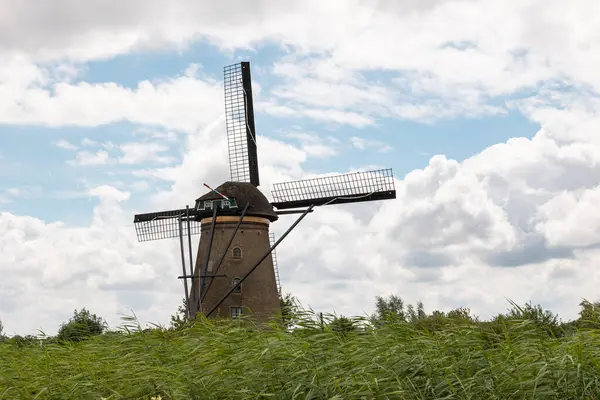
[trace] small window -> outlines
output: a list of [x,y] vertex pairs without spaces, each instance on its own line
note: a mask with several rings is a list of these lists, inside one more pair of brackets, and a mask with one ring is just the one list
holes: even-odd
[[242,257],[242,252],[241,248],[237,247],[236,247],[232,249],[232,257],[235,259],[241,259]]
[[230,307],[230,312],[231,318],[237,318],[241,316],[242,314],[242,307],[237,307],[237,306],[235,307]]
[[241,293],[241,284],[236,287],[235,287],[240,281],[240,278],[234,278],[232,281],[232,287],[234,287],[236,288],[233,290],[233,293]]

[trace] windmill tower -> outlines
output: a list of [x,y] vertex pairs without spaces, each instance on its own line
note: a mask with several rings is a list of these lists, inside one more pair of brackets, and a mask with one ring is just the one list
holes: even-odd
[[[274,201],[270,202],[259,189],[259,174],[253,105],[250,66],[247,61],[224,67],[225,108],[231,179],[214,189],[205,184],[210,191],[196,199],[194,209],[186,208],[135,215],[134,222],[139,242],[179,236],[181,254],[184,288],[189,317],[201,312],[210,317],[234,317],[251,312],[258,321],[264,321],[279,313],[280,301],[278,274],[275,268],[272,253],[277,246],[314,207],[337,204],[383,200],[397,198],[391,169],[360,172],[275,184],[272,193]],[[282,214],[302,214],[274,244],[270,226]],[[191,238],[195,234],[201,234],[195,264],[193,260]],[[184,237],[187,237],[190,272],[186,271]]]
[[[195,285],[192,289],[190,298],[192,307],[200,305],[202,311],[209,311],[216,307],[214,313],[216,317],[233,317],[251,312],[255,315],[256,319],[262,321],[278,313],[280,306],[279,296],[272,254],[268,255],[248,277],[232,291],[224,301],[220,302],[222,296],[239,283],[249,269],[248,263],[257,260],[271,248],[269,229],[271,223],[276,221],[278,217],[271,204],[258,188],[250,183],[229,181],[216,188],[218,192],[235,199],[240,204],[250,204],[242,220],[242,209],[235,215],[216,215],[214,227],[212,216],[201,220],[201,233],[194,276],[207,276],[202,285]],[[196,201],[200,202],[218,200],[216,192],[209,192]],[[225,276],[211,277],[211,275],[220,274]]]

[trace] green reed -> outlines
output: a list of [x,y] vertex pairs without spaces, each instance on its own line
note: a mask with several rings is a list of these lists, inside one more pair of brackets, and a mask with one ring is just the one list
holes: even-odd
[[340,332],[321,326],[316,318],[307,318],[303,327],[292,333],[277,326],[254,328],[249,321],[201,321],[185,329],[171,330],[158,327],[148,330],[132,327],[75,343],[58,343],[43,339],[22,345],[6,342],[0,344],[0,399],[208,399],[531,399],[600,399],[600,330],[581,330],[557,339],[529,321],[514,321],[491,327],[483,323],[448,322],[432,332],[404,322],[390,323],[377,329],[367,327],[351,332]]

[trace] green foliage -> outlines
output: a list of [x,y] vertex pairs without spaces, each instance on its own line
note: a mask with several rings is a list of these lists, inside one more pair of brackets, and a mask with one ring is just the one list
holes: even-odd
[[290,294],[282,297],[282,317],[266,327],[254,325],[251,319],[221,320],[196,319],[193,324],[186,322],[184,305],[180,307],[169,329],[159,326],[143,329],[135,317],[125,317],[123,325],[116,331],[106,331],[103,320],[83,309],[61,328],[62,340],[17,336],[0,342],[0,399],[163,399],[246,399],[269,398],[346,399],[502,399],[517,398],[554,399],[600,399],[600,303],[582,301],[579,320],[564,324],[551,312],[531,303],[520,306],[511,302],[512,308],[488,321],[481,321],[465,308],[427,313],[422,303],[406,306],[399,296],[376,299],[376,312],[369,320],[322,314],[304,310]]
[[346,335],[352,332],[355,332],[357,328],[355,325],[355,321],[349,318],[342,316],[338,317],[336,316],[329,324],[329,328],[334,332],[339,334]]
[[[289,293],[284,296],[280,297],[280,302],[281,314],[278,322],[284,327],[288,329],[294,326],[298,322],[298,318],[302,313],[301,308],[296,298]],[[191,327],[198,319],[198,317],[191,322],[187,316],[186,301],[182,298],[182,302],[175,314],[171,315],[170,324],[171,329],[179,330]]]
[[96,335],[101,335],[107,328],[106,322],[95,314],[91,314],[85,307],[80,311],[74,310],[74,314],[68,322],[61,325],[58,332],[57,338],[62,341],[80,341]]
[[294,326],[298,321],[299,316],[300,312],[300,307],[298,302],[296,298],[289,293],[284,296],[280,297],[281,319],[282,326],[288,329]]
[[583,328],[600,328],[600,302],[596,302],[592,303],[585,299],[579,304],[581,308],[579,313],[580,319],[579,317],[577,326]]
[[551,337],[558,337],[562,336],[564,332],[557,315],[548,310],[544,310],[540,304],[535,306],[530,303],[526,303],[524,306],[520,306],[513,302],[509,301],[512,307],[507,314],[497,316],[496,320],[504,319],[505,320],[516,320],[521,321],[526,320],[535,324],[544,331]]
[[183,329],[190,326],[191,324],[187,315],[187,306],[185,298],[183,297],[182,302],[178,308],[177,313],[171,316],[170,324],[172,329],[178,330]]
[[18,347],[23,347],[31,345],[37,344],[38,341],[36,336],[31,335],[27,335],[23,336],[19,335],[14,335],[13,337],[7,338],[5,339],[6,343],[9,343],[17,346]]
[[371,318],[372,322],[377,326],[381,326],[387,322],[391,322],[406,321],[406,315],[404,309],[404,301],[399,297],[393,294],[386,298],[378,296],[376,297],[375,312]]
[[[179,399],[255,399],[259,398],[346,399],[507,399],[511,398],[560,399],[598,398],[600,394],[600,333],[587,329],[558,339],[551,338],[543,327],[530,321],[503,320],[497,332],[484,331],[478,322],[469,322],[467,310],[446,313],[435,312],[416,321],[445,320],[444,328],[428,331],[409,321],[389,322],[379,328],[340,336],[332,327],[336,319],[327,318],[326,329],[300,329],[304,334],[292,333],[277,324],[267,329],[251,328],[235,320],[210,321],[202,318],[191,327],[176,330],[159,327],[144,330],[132,319],[121,332],[94,336],[84,341],[49,344],[44,340],[37,341],[38,345],[19,347],[5,342],[0,344],[0,399],[146,399],[159,396],[164,400]],[[312,314],[307,322],[302,316],[298,323],[319,327],[319,315]],[[336,324],[347,326],[346,317],[338,317]],[[493,348],[487,345],[488,336],[493,336],[496,344]]]

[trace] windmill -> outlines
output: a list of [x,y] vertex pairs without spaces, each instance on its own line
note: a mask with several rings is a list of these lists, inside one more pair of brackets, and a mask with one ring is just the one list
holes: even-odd
[[[309,213],[316,207],[349,203],[383,200],[397,198],[391,169],[367,171],[280,183],[275,184],[272,191],[273,203],[259,190],[259,173],[250,69],[249,61],[224,67],[225,113],[231,179],[214,189],[205,183],[208,192],[197,199],[192,207],[134,215],[134,222],[139,242],[179,237],[183,275],[178,277],[183,280],[188,316],[193,318],[199,311],[209,317],[235,317],[250,312],[259,320],[266,320],[278,313],[280,308],[280,294],[278,273],[274,266],[274,250],[300,222]],[[269,230],[270,224],[278,220],[279,215],[302,214],[276,242]],[[201,234],[195,264],[193,262],[191,235]],[[187,271],[184,238],[187,238],[188,246],[189,271]]]

